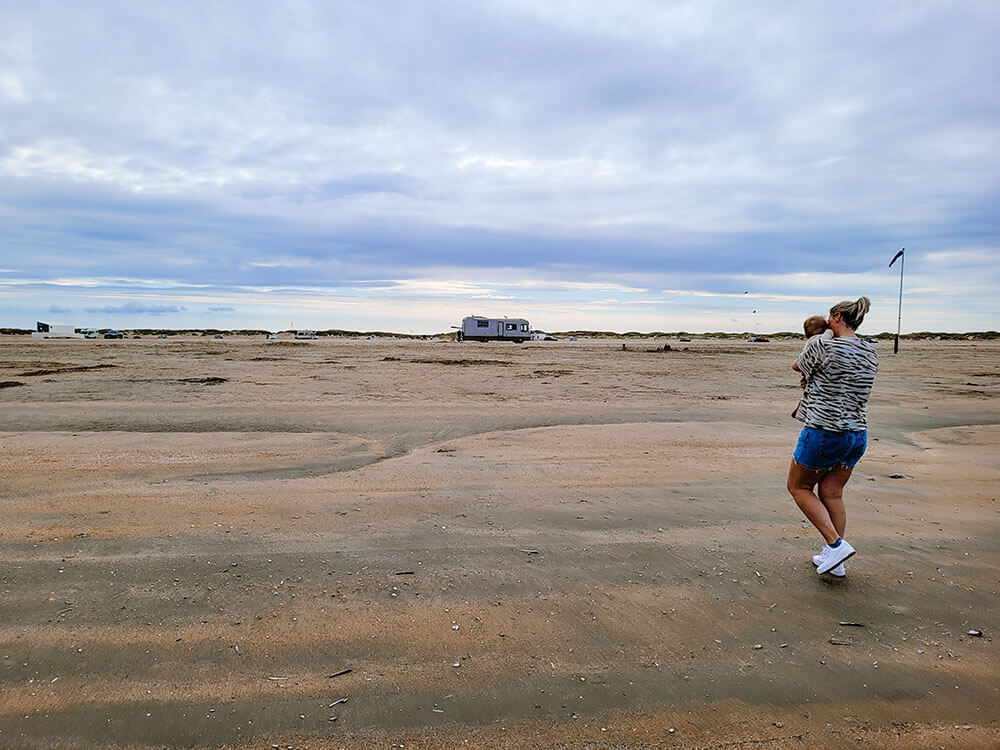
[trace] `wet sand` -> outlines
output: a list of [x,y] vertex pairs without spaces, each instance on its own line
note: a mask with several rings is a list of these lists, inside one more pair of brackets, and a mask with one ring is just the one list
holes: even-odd
[[1000,663],[995,644],[999,579],[1000,343],[904,341],[899,355],[880,342],[882,365],[870,411],[870,448],[847,488],[849,538],[858,550],[843,581],[816,575],[810,559],[822,543],[783,489],[798,424],[788,416],[800,395],[790,364],[801,342],[634,340],[491,344],[370,340],[150,339],[115,341],[39,341],[6,336],[0,339],[0,748],[453,748],[999,747]]

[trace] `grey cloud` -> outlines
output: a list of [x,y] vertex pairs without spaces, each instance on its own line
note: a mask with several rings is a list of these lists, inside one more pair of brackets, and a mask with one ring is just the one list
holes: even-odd
[[142,314],[157,315],[173,313],[186,312],[186,307],[178,305],[148,305],[136,302],[130,302],[119,306],[108,306],[97,308],[85,308],[86,312],[90,313],[111,314]]

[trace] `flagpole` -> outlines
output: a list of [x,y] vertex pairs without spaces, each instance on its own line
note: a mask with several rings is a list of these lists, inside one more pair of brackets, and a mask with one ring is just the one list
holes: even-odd
[[900,280],[897,325],[897,332],[894,345],[894,354],[898,354],[899,346],[899,340],[901,328],[901,312],[903,285],[903,274],[905,262],[905,248],[903,248],[898,255],[900,262]]

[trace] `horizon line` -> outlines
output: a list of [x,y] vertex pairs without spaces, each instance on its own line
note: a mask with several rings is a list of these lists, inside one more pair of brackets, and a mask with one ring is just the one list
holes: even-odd
[[[439,338],[456,336],[456,331],[448,331],[420,334],[378,330],[368,330],[293,328],[274,330],[258,328],[168,328],[164,327],[144,328],[133,327],[117,328],[108,327],[92,329],[100,333],[112,331],[154,335],[162,333],[187,334],[202,333],[238,335],[264,335],[293,334],[297,331],[311,331],[318,336],[331,337],[358,335],[372,335],[402,338]],[[743,336],[757,338],[770,336],[802,338],[804,334],[792,331],[776,331],[768,333],[745,331],[726,331],[722,330],[701,332],[681,331],[618,331],[587,329],[578,329],[562,331],[547,331],[536,329],[531,332],[554,336],[632,337],[678,337],[682,336],[727,337]],[[916,331],[898,334],[900,338],[947,336],[972,336],[988,338],[1000,338],[1000,331],[992,330],[980,331]],[[0,327],[0,335],[26,335],[36,332],[31,329],[11,327]],[[876,339],[895,338],[896,332],[884,331],[876,334],[862,335],[858,337]],[[90,327],[73,327],[76,332],[88,331]]]

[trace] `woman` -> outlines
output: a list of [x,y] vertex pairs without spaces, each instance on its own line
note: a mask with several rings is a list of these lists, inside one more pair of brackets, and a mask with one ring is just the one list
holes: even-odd
[[870,306],[868,298],[862,297],[854,302],[840,302],[829,310],[828,325],[836,337],[810,340],[792,367],[803,374],[807,383],[796,418],[804,423],[788,474],[787,487],[798,506],[827,542],[819,554],[812,558],[819,574],[829,573],[838,577],[846,575],[843,563],[856,552],[845,539],[846,512],[843,500],[843,489],[867,446],[867,406],[878,367],[878,357],[873,344],[857,337],[855,331],[861,324]]

